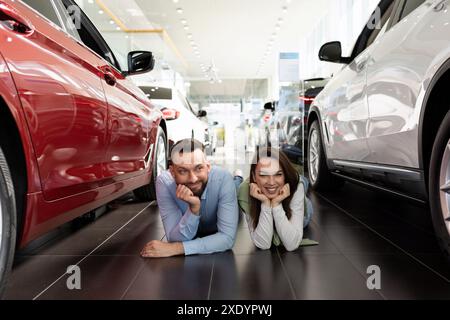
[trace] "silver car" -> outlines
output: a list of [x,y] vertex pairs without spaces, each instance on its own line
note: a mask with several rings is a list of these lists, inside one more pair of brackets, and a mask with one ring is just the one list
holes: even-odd
[[368,23],[361,33],[350,57],[342,57],[341,45],[338,41],[323,45],[319,54],[320,60],[344,64],[343,68],[315,99],[308,118],[309,135],[308,164],[312,186],[317,189],[335,187],[348,180],[391,192],[423,202],[429,202],[436,234],[445,253],[450,256],[450,83],[450,11],[448,0],[382,0]]

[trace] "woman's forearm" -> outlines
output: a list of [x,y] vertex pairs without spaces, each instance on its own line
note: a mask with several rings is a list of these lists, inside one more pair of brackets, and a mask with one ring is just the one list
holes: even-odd
[[274,228],[272,213],[272,209],[268,206],[262,204],[258,223],[256,228],[253,227],[253,222],[250,218],[248,221],[250,233],[253,242],[258,248],[263,249],[268,249],[271,247],[272,243]]
[[292,251],[298,248],[302,240],[303,236],[303,214],[298,212],[293,212],[290,221],[287,217],[283,208],[280,204],[278,207],[273,208],[273,216],[275,224],[275,228],[280,239],[284,246],[288,251]]

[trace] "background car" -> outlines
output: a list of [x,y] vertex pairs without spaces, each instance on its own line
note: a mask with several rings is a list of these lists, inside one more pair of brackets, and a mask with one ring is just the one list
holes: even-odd
[[[210,136],[208,124],[206,121],[207,112],[203,110],[199,111],[194,109],[189,102],[178,90],[170,88],[157,86],[140,86],[141,89],[154,104],[159,107],[162,112],[164,117],[167,121],[169,145],[172,145],[180,140],[188,138],[194,138],[201,142],[205,145],[208,154],[212,153],[210,140]],[[205,122],[201,120],[205,118]]]
[[[303,165],[305,152],[308,138],[308,134],[306,126],[307,122],[307,117],[311,104],[329,80],[328,78],[313,78],[302,81],[299,92],[297,86],[285,88],[281,93],[279,101],[273,101],[265,104],[261,122],[262,128],[260,131],[264,140],[269,141],[273,144],[279,144],[282,149],[294,163]],[[264,141],[260,141],[260,143],[267,143]]]
[[0,119],[1,128],[0,141],[0,296],[4,289],[12,263],[16,246],[20,248],[52,229],[97,208],[133,190],[140,200],[150,200],[155,198],[153,181],[159,172],[167,167],[166,125],[161,113],[126,76],[150,71],[154,65],[153,54],[139,50],[128,54],[129,65],[124,70],[117,62],[114,55],[100,34],[84,13],[79,9],[79,29],[74,28],[68,9],[80,8],[71,0],[55,0],[51,1],[29,0],[18,1],[2,0],[0,4]]
[[343,57],[340,42],[327,43],[321,49],[319,55],[321,60],[345,65],[341,72],[333,78],[316,98],[309,114],[309,174],[312,186],[316,189],[334,188],[341,184],[340,179],[345,179],[421,202],[428,202],[437,238],[444,252],[449,256],[450,250],[450,116],[448,101],[448,88],[450,81],[450,34],[447,27],[450,22],[450,12],[443,3],[432,4],[428,1],[396,1],[382,0],[371,19],[381,12],[379,28],[375,28],[369,22],[360,35],[350,57]]

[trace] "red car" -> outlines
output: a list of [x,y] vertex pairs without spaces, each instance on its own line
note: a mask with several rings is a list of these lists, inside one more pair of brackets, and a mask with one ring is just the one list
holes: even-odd
[[167,158],[166,126],[160,111],[151,104],[143,92],[131,83],[127,76],[152,70],[155,63],[151,52],[135,51],[128,54],[128,70],[123,71],[103,38],[87,17],[72,0],[24,0],[20,1],[0,0],[0,231],[0,295],[4,288],[16,247],[23,247],[32,240],[56,227],[105,204],[133,190],[141,200],[155,199],[153,177],[166,168]]

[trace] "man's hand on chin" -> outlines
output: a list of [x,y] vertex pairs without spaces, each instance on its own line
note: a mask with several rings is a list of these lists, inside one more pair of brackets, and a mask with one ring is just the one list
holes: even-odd
[[183,185],[178,185],[177,188],[176,193],[176,197],[179,199],[188,203],[191,211],[193,214],[198,215],[200,214],[201,202],[199,198],[195,196],[191,190],[187,187]]
[[180,242],[168,243],[156,240],[154,240],[145,245],[141,252],[141,257],[146,258],[159,258],[170,257],[184,254],[184,248],[182,243]]

